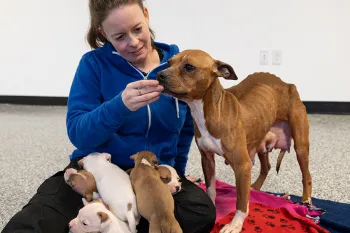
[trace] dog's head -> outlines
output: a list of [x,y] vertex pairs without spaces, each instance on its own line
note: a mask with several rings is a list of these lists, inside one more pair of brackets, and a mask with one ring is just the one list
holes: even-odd
[[170,191],[173,195],[181,191],[181,180],[176,171],[174,168],[168,165],[159,165],[158,170],[161,179],[163,183],[165,183],[168,187]]
[[153,168],[158,169],[159,163],[158,165],[158,160],[155,154],[150,151],[141,151],[131,156],[130,159],[134,160],[135,164],[135,166],[141,163],[151,166]]
[[107,227],[111,224],[111,220],[109,214],[110,213],[100,199],[97,200],[91,203],[88,203],[83,199],[85,206],[79,210],[78,216],[69,222],[70,232],[75,233],[101,232],[104,232]]
[[76,169],[70,168],[66,170],[64,174],[64,179],[67,184],[72,187],[72,189],[84,197],[88,202],[92,201],[93,197],[93,192],[97,192],[97,189],[95,180],[92,174],[89,172],[85,170],[81,170],[77,171]]
[[234,80],[238,79],[232,67],[224,62],[214,59],[206,52],[199,50],[185,50],[168,60],[168,68],[165,69],[157,73],[157,79],[164,88],[163,93],[176,97],[180,99],[190,101],[196,99],[200,99],[205,93],[211,85],[218,77],[222,77],[226,79]]
[[78,165],[82,168],[85,168],[85,164],[90,163],[95,163],[99,161],[107,161],[111,162],[111,154],[107,153],[103,153],[93,152],[84,157],[78,161]]

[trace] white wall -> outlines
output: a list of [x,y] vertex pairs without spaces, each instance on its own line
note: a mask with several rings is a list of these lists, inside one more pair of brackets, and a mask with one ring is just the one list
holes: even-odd
[[[292,1],[270,0],[248,0],[244,1],[234,0],[166,0],[146,0],[150,12],[151,26],[156,32],[157,40],[178,44],[181,49],[198,48],[210,53],[216,58],[232,65],[240,79],[255,71],[268,71],[276,74],[286,81],[296,84],[303,100],[314,101],[350,101],[350,70],[350,60],[348,56],[350,52],[350,0],[296,0]],[[2,47],[0,54],[0,95],[22,95],[67,96],[76,67],[82,54],[89,49],[85,41],[85,35],[89,20],[87,0],[37,0],[7,1],[3,0],[0,9],[0,26],[2,30],[0,40]],[[282,50],[282,64],[278,66],[270,64],[272,50]],[[267,50],[269,54],[269,65],[265,66],[259,65],[260,50]],[[233,85],[234,81],[223,81],[224,86]]]

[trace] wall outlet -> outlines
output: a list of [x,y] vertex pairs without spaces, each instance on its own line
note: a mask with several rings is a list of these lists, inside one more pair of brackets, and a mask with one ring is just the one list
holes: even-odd
[[260,65],[268,65],[268,51],[266,50],[261,50],[260,53]]
[[272,53],[272,65],[281,65],[282,63],[282,51],[280,50],[273,50]]

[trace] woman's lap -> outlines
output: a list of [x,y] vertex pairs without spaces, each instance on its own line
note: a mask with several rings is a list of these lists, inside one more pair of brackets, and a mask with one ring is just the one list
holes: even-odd
[[[63,177],[64,171],[60,171],[43,182],[38,189],[37,192],[23,209],[13,216],[3,230],[2,233],[26,232],[51,233],[68,233],[68,224],[70,220],[77,216],[79,209],[83,207],[81,196],[72,190],[65,182]],[[203,190],[183,177],[183,190],[174,196],[175,204],[175,216],[178,220],[182,228],[184,233],[205,233],[210,231],[214,225],[215,217],[215,208],[210,199]],[[140,233],[148,232],[148,222],[142,218],[138,227]],[[78,168],[77,160],[71,162],[68,167]]]

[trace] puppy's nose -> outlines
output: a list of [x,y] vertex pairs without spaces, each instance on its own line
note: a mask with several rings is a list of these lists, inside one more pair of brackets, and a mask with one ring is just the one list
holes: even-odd
[[178,192],[180,190],[180,186],[176,186],[176,191]]

